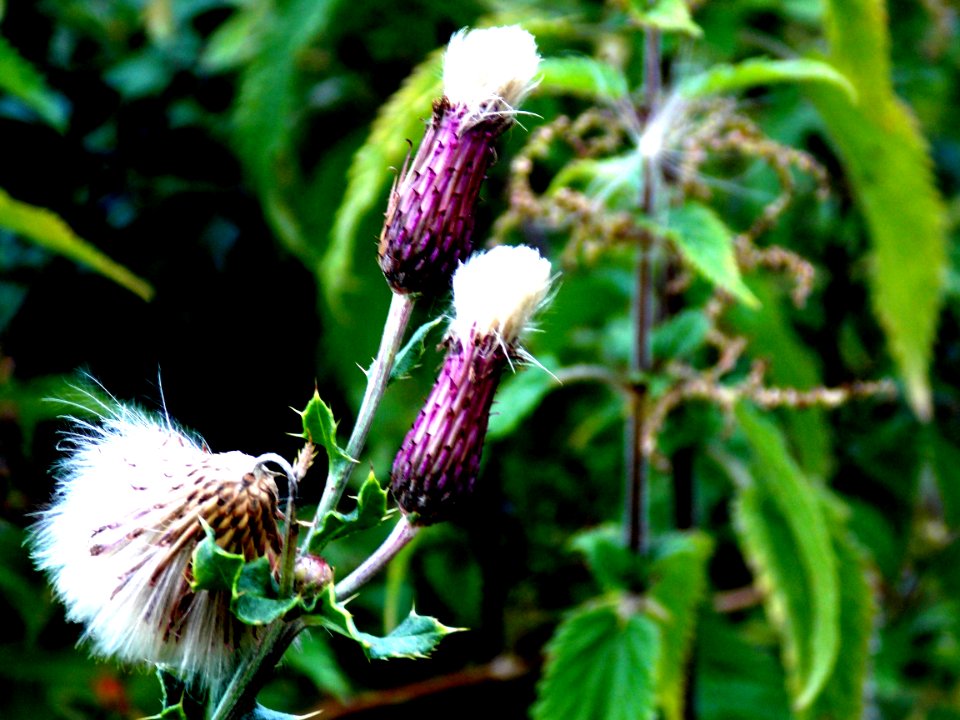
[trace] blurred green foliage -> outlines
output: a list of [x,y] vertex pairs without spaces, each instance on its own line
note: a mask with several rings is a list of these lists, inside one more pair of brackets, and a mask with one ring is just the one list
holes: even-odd
[[[538,244],[564,274],[528,350],[564,383],[533,367],[508,378],[498,397],[475,512],[458,523],[431,529],[349,608],[363,627],[387,634],[412,611],[472,631],[449,636],[430,661],[368,663],[354,644],[318,631],[303,639],[260,702],[286,712],[303,712],[330,700],[389,704],[405,695],[415,712],[461,712],[478,708],[503,717],[960,718],[960,44],[956,3],[821,2],[815,0],[391,3],[378,0],[44,0],[0,5],[0,717],[132,718],[160,709],[155,679],[73,650],[81,630],[67,622],[21,545],[32,512],[49,498],[60,408],[45,402],[84,367],[120,397],[161,397],[153,382],[160,368],[170,412],[221,449],[294,453],[302,422],[287,408],[304,406],[317,384],[334,418],[348,424],[362,391],[390,295],[373,258],[389,185],[439,95],[439,49],[463,25],[522,22],[548,58],[539,88],[501,147],[479,210],[478,232],[494,233],[496,222],[515,190],[511,161],[541,127],[594,107],[611,124],[636,124],[641,99],[643,27],[663,28],[668,90],[713,100],[736,92],[735,108],[770,139],[808,154],[827,170],[830,195],[818,201],[816,178],[791,166],[792,203],[755,242],[796,252],[816,270],[809,297],[792,303],[795,277],[771,268],[732,265],[736,238],[781,194],[782,178],[759,156],[723,148],[697,167],[703,194],[683,204],[662,229],[635,211],[641,160],[629,132],[609,154],[592,157],[558,141],[536,156],[529,187],[544,198],[580,191],[612,216],[660,233],[661,310],[652,341],[655,369],[642,379],[654,400],[668,396],[678,364],[701,373],[719,360],[713,330],[744,338],[746,350],[721,379],[724,388],[742,387],[757,362],[773,387],[806,390],[897,377],[900,398],[857,398],[838,407],[724,407],[697,395],[664,417],[650,474],[650,527],[655,540],[645,562],[627,552],[619,539],[623,503],[623,377],[631,353],[634,247],[591,247],[569,214],[558,222],[530,218],[495,228],[501,238]],[[393,384],[371,434],[356,484],[371,466],[382,476],[414,416],[441,356],[432,350]],[[368,529],[324,551],[334,567],[350,569],[382,539]],[[716,284],[740,300],[713,323],[708,313]],[[315,467],[301,493],[316,502],[323,468]],[[415,326],[446,311],[443,303],[416,309]],[[682,256],[693,270],[673,293]]]

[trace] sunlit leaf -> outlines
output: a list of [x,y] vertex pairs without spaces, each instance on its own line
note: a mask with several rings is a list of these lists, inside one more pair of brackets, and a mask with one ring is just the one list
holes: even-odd
[[16,97],[56,130],[63,132],[66,128],[68,120],[68,105],[66,100],[58,93],[49,88],[42,74],[19,55],[6,39],[0,36],[0,92],[6,92]]
[[738,91],[756,86],[790,82],[810,82],[830,84],[843,91],[852,99],[856,97],[856,92],[848,79],[829,63],[812,59],[781,59],[754,58],[735,64],[717,64],[698,74],[682,80],[679,87],[680,94],[690,98]]
[[324,447],[331,461],[342,461],[351,462],[352,460],[338,444],[336,439],[337,423],[329,406],[320,397],[316,389],[314,395],[304,410],[300,414],[302,419],[303,437],[318,445]]
[[628,92],[627,80],[621,72],[607,63],[587,57],[556,57],[543,59],[540,66],[540,81],[537,87],[537,92],[547,94],[567,94],[603,100],[614,100],[626,96]]
[[57,215],[49,210],[20,202],[12,198],[0,189],[0,228],[6,229],[47,249],[89,267],[146,300],[151,300],[155,290],[147,282],[112,260],[86,241],[76,235],[70,227]]
[[534,720],[641,720],[654,718],[656,709],[657,670],[661,649],[657,625],[644,614],[622,606],[623,597],[615,596],[609,600],[590,606],[574,609],[559,626],[546,648],[546,664],[538,689],[538,698],[531,713]]
[[311,540],[310,552],[318,555],[329,542],[360,531],[378,526],[387,516],[387,492],[380,485],[372,471],[361,487],[357,499],[357,507],[347,515],[334,510],[321,519],[316,533]]
[[378,637],[364,633],[358,633],[357,639],[361,643],[368,658],[377,659],[405,658],[412,659],[428,657],[444,637],[460,629],[445,626],[434,618],[419,615],[413,610],[388,636]]
[[702,36],[703,31],[692,19],[686,0],[656,0],[652,3],[642,0],[628,0],[627,7],[631,18],[641,26],[654,28],[667,32],[679,32],[696,37]]
[[191,587],[194,591],[204,590],[232,592],[235,588],[244,564],[244,556],[228,552],[217,545],[212,530],[205,525],[206,537],[194,548],[191,567],[193,576]]

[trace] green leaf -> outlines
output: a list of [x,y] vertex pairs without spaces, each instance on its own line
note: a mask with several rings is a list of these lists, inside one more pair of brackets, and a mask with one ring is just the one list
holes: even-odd
[[[506,378],[497,392],[494,409],[490,416],[487,434],[487,439],[499,439],[509,436],[525,421],[531,416],[546,395],[561,386],[554,377],[542,369],[534,367],[514,374]],[[559,362],[552,356],[544,355],[539,360],[546,367],[555,366]]]
[[589,197],[595,199],[611,208],[624,210],[634,208],[642,186],[642,170],[644,159],[641,153],[632,150],[619,155],[600,159],[587,158],[576,159],[566,164],[551,180],[547,193],[554,196],[560,189],[570,187],[581,190]]
[[447,318],[442,315],[421,325],[412,335],[402,349],[398,352],[389,378],[390,382],[407,377],[412,369],[416,367],[426,350],[426,339],[432,330]]
[[829,63],[812,59],[784,59],[752,58],[736,64],[718,64],[701,73],[684,79],[679,86],[679,93],[685,97],[693,98],[742,90],[756,86],[790,82],[813,82],[831,85],[844,92],[851,99],[856,99],[856,91],[848,79]]
[[737,506],[737,527],[743,546],[763,591],[768,615],[781,634],[789,687],[797,711],[808,709],[822,691],[836,665],[840,646],[840,585],[836,557],[824,508],[816,487],[810,483],[788,453],[784,439],[776,427],[742,402],[736,409],[736,416],[752,450],[751,472],[753,484],[739,490]]
[[625,546],[622,527],[611,524],[579,532],[570,539],[571,548],[582,554],[591,573],[602,590],[638,591],[642,586],[646,578],[645,559]]
[[30,108],[43,120],[61,133],[66,129],[68,118],[68,104],[63,96],[49,88],[44,78],[32,65],[22,58],[6,39],[0,37],[0,91],[6,92],[16,97]]
[[189,720],[184,706],[185,690],[183,682],[178,678],[158,667],[156,672],[161,688],[161,697],[162,709],[160,713],[141,719],[144,720]]
[[947,215],[935,182],[927,145],[907,107],[894,95],[890,69],[889,39],[883,0],[833,0],[827,3],[826,31],[830,46],[829,61],[850,79],[858,94],[857,105],[844,94],[827,86],[808,89],[850,179],[856,201],[867,222],[873,250],[870,283],[872,305],[887,338],[890,350],[905,384],[908,398],[917,417],[928,419],[932,413],[928,371],[941,305],[947,265]]
[[214,73],[232,70],[254,59],[259,48],[256,42],[258,38],[258,27],[268,19],[270,5],[266,3],[254,3],[237,8],[231,16],[216,28],[208,40],[199,60],[199,64],[204,70]]
[[651,5],[645,0],[628,0],[627,6],[629,14],[632,20],[643,27],[651,27],[666,32],[680,32],[695,37],[701,37],[703,33],[702,29],[693,21],[685,0],[657,0]]
[[341,296],[351,282],[353,252],[358,239],[365,243],[367,239],[357,237],[361,221],[381,200],[383,192],[396,175],[410,149],[410,143],[418,143],[424,132],[423,119],[430,115],[432,102],[441,95],[441,51],[437,50],[415,69],[402,86],[381,109],[373,124],[369,137],[355,154],[348,172],[344,198],[336,215],[329,246],[318,269],[320,284],[329,305],[339,309]]
[[148,301],[152,298],[154,291],[150,284],[112,260],[86,241],[77,236],[69,226],[56,214],[48,210],[14,200],[4,191],[0,189],[0,228],[6,229],[47,249],[87,266]]
[[338,424],[335,420],[331,409],[323,401],[316,390],[304,411],[300,413],[302,419],[303,437],[313,443],[324,447],[331,461],[356,462],[337,445],[336,434]]
[[537,93],[554,94],[567,94],[594,99],[613,100],[625,97],[629,91],[626,77],[618,70],[607,63],[587,57],[566,57],[562,58],[545,58],[540,63],[540,81],[537,87]]
[[240,577],[244,564],[244,556],[225,551],[217,545],[212,530],[204,522],[205,537],[194,550],[192,560],[192,567],[193,579],[190,587],[195,591],[205,590],[233,592]]
[[658,324],[651,333],[651,351],[654,358],[658,360],[668,360],[687,359],[705,343],[706,337],[710,329],[710,322],[703,311],[698,309],[687,309]]
[[344,701],[352,695],[350,680],[339,664],[327,638],[319,633],[305,632],[298,637],[297,641],[284,656],[285,665],[309,678],[319,692],[330,695],[340,701]]
[[642,720],[655,718],[657,681],[656,675],[661,649],[657,626],[651,619],[629,607],[630,603],[625,596],[615,596],[603,602],[576,609],[566,617],[547,646],[544,673],[538,687],[538,698],[531,712],[533,720]]
[[365,633],[358,633],[356,637],[363,647],[365,653],[369,659],[418,658],[426,658],[446,635],[460,631],[460,629],[445,626],[434,618],[419,615],[412,609],[407,618],[385,637],[378,637]]
[[706,278],[750,307],[759,306],[759,301],[742,280],[734,253],[732,233],[714,211],[698,203],[689,202],[681,207],[671,210],[668,217],[668,235],[686,260]]
[[241,720],[304,720],[319,716],[322,711],[317,711],[303,715],[296,715],[275,711],[265,707],[257,703],[251,711],[242,715]]
[[276,598],[278,587],[274,580],[269,560],[264,556],[244,565],[232,590],[233,597],[231,607],[234,614],[244,623],[250,625],[264,625],[282,617],[300,603],[300,597]]
[[699,609],[708,588],[707,567],[712,551],[712,541],[703,533],[696,532],[688,534],[674,533],[661,538],[654,549],[654,558],[650,567],[651,584],[648,598],[666,613],[655,617],[660,627],[661,647],[658,688],[659,703],[665,720],[683,720],[686,689],[687,669]]
[[357,505],[350,513],[344,514],[333,510],[321,519],[317,531],[310,542],[310,553],[319,554],[326,545],[332,541],[377,526],[389,516],[387,510],[387,491],[381,487],[372,471],[361,487],[357,499]]

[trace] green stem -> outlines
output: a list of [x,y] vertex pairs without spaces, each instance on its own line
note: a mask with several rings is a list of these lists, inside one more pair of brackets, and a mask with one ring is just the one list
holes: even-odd
[[[367,374],[367,384],[354,427],[346,448],[346,455],[355,459],[361,454],[375,414],[389,382],[390,374],[415,302],[413,296],[394,293],[385,324],[378,354]],[[304,546],[308,548],[322,518],[335,509],[344,491],[354,465],[351,461],[332,461],[330,467],[323,495],[313,521],[310,526]]]
[[335,593],[337,601],[341,602],[352,595],[385,567],[416,535],[420,528],[410,524],[404,516],[399,521],[378,549],[348,576],[335,585]]

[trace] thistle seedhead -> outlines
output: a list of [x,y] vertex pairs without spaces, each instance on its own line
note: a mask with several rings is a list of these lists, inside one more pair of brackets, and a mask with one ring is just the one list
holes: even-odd
[[239,623],[231,614],[228,593],[192,590],[192,553],[204,536],[203,520],[220,546],[249,560],[266,556],[275,566],[283,543],[278,528],[278,490],[272,475],[255,458],[240,452],[212,453],[200,442],[166,420],[117,403],[97,425],[79,422],[64,444],[68,452],[59,467],[56,493],[51,505],[42,511],[29,536],[36,564],[49,573],[55,590],[66,606],[68,619],[85,624],[83,639],[89,639],[95,653],[133,663],[149,662],[166,666],[191,684],[215,688],[229,676],[237,657],[256,642],[256,629]]
[[379,263],[393,291],[402,294],[437,294],[447,291],[452,271],[471,253],[475,208],[485,174],[494,157],[494,141],[513,123],[519,104],[530,90],[540,61],[533,36],[516,26],[459,32],[452,37],[444,61],[444,97],[437,101],[423,139],[413,159],[405,165],[392,190],[378,249]]

